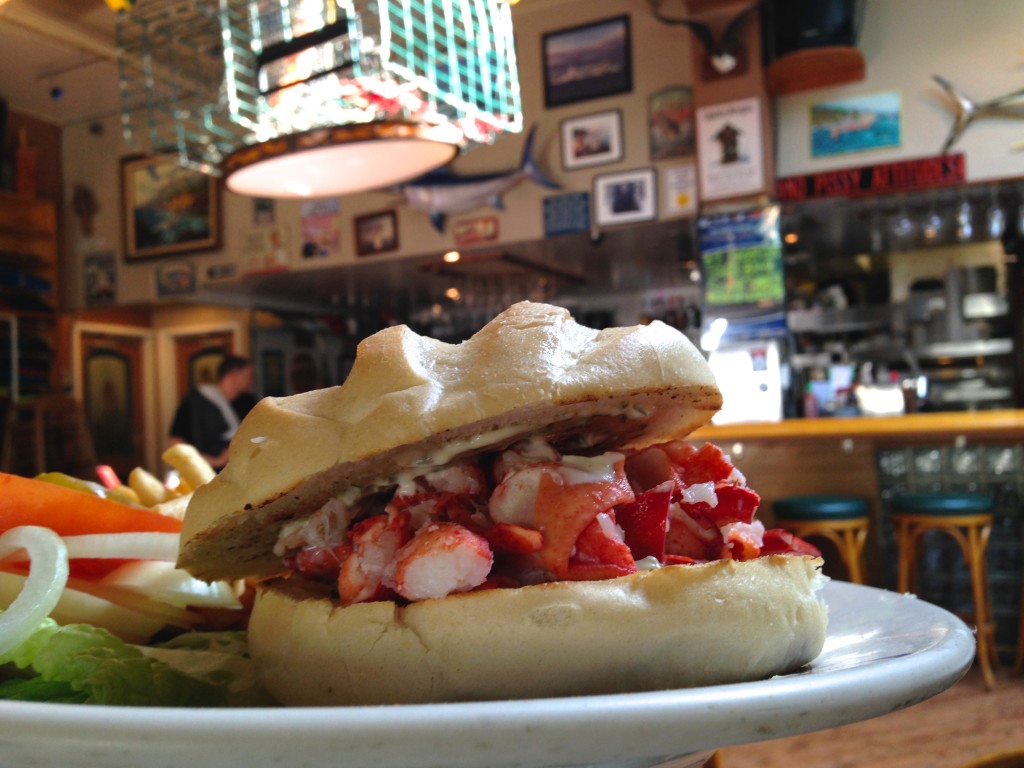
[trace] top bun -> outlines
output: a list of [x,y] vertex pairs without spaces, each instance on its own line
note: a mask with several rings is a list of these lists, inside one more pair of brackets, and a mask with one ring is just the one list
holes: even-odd
[[405,326],[390,327],[361,341],[350,374],[343,385],[282,398],[264,397],[244,420],[231,443],[229,465],[210,483],[196,490],[185,515],[178,566],[208,580],[266,576],[281,571],[281,561],[272,551],[283,523],[309,515],[347,487],[386,484],[400,471],[414,467],[426,470],[463,454],[499,448],[527,435],[543,435],[564,451],[597,453],[610,449],[638,448],[682,437],[707,422],[721,406],[721,395],[704,357],[683,334],[662,322],[597,331],[577,324],[564,308],[523,301],[508,308],[464,343],[450,344],[417,334]]

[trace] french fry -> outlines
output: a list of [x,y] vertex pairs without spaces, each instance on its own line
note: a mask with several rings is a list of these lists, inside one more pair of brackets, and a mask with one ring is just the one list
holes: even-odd
[[153,509],[161,514],[181,520],[183,519],[192,494],[187,494],[172,498],[155,506]]
[[135,467],[129,475],[129,486],[135,493],[144,506],[151,507],[166,500],[169,495],[168,490],[161,481],[142,467]]
[[120,485],[110,491],[109,497],[135,504],[142,505],[141,500],[135,490],[127,485]]
[[163,460],[175,469],[186,483],[194,489],[211,481],[216,475],[215,471],[194,446],[186,443],[178,443],[168,448],[162,455]]

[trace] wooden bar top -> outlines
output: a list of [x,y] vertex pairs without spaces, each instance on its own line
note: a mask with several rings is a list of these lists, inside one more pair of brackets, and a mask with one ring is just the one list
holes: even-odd
[[726,424],[722,425],[709,424],[691,434],[690,439],[716,442],[752,440],[813,440],[858,438],[875,440],[881,442],[909,442],[950,438],[1014,440],[1024,439],[1024,410],[993,410],[972,412],[919,413],[895,416],[792,419],[775,422]]

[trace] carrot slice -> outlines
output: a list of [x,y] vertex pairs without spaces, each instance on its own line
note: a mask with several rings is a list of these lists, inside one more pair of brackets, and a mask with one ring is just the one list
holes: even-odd
[[98,533],[141,532],[145,531],[180,532],[181,521],[149,509],[132,506],[53,484],[0,472],[0,532],[19,526],[30,525],[46,527],[63,536]]

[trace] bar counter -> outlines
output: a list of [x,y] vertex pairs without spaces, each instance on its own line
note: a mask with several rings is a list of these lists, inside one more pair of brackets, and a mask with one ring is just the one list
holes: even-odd
[[1024,410],[994,410],[992,411],[924,413],[893,416],[792,419],[777,422],[710,425],[693,432],[693,439],[715,442],[743,440],[809,440],[834,438],[845,439],[863,438],[889,442],[898,442],[958,438],[992,440],[1009,440],[1024,439]]

